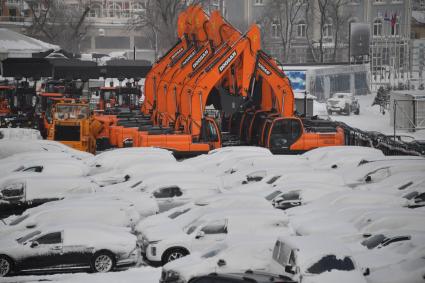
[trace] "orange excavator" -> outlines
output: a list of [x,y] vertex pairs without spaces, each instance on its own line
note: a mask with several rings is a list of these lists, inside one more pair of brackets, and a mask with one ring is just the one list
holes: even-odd
[[[153,66],[145,81],[145,104],[142,108],[145,122],[123,125],[114,125],[110,127],[110,138],[112,146],[154,146],[166,148],[185,155],[202,153],[222,146],[225,142],[238,140],[239,144],[247,144],[263,146],[271,149],[274,153],[301,152],[323,146],[344,144],[343,130],[325,121],[302,119],[294,115],[294,97],[290,82],[276,61],[262,51],[260,44],[260,31],[257,25],[253,25],[246,34],[242,34],[222,18],[218,12],[213,12],[209,17],[199,6],[192,6],[178,19],[178,33],[180,40],[170,51]],[[222,113],[220,121],[206,115],[207,106]],[[222,133],[221,128],[229,131]]]

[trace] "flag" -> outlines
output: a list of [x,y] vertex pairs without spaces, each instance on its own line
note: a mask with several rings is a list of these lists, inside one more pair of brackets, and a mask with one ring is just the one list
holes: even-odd
[[393,27],[396,25],[397,19],[397,15],[398,14],[394,13],[391,18],[391,27],[395,28]]

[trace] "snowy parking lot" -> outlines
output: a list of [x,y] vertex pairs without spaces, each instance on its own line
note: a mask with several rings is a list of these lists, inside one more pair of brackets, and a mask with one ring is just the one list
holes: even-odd
[[[0,268],[1,282],[186,282],[213,273],[230,274],[234,277],[277,276],[283,282],[425,282],[425,158],[416,156],[385,156],[379,149],[351,146],[322,147],[300,155],[274,155],[264,148],[243,146],[222,148],[200,156],[178,161],[166,150],[154,148],[126,148],[107,151],[97,155],[82,153],[51,141],[21,139],[17,135],[0,141],[1,157],[0,202],[3,218],[0,224]],[[353,126],[369,130],[384,129],[385,118],[379,117],[368,125],[371,116],[376,117],[375,109],[369,106],[369,96],[360,100],[361,116],[331,116]]]

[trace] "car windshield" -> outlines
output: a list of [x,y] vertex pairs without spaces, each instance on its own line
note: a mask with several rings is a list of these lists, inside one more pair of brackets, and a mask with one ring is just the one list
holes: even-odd
[[282,192],[278,190],[276,191],[275,191],[265,197],[265,199],[269,201],[273,200],[276,196],[282,193]]
[[20,223],[29,217],[29,214],[27,214],[16,218],[8,224],[11,226],[12,226],[16,225]]
[[190,211],[190,208],[186,208],[188,209],[180,210],[176,211],[171,214],[168,216],[170,219],[174,219],[178,217],[183,214],[184,214],[189,211]]
[[324,272],[329,272],[333,270],[335,270],[350,271],[355,269],[354,264],[350,257],[345,256],[345,257],[338,258],[334,255],[326,255],[307,269],[307,272],[313,274],[320,274]]
[[190,235],[191,234],[200,226],[205,222],[197,220],[195,221],[194,221],[189,224],[183,229],[186,233],[186,234]]
[[55,118],[60,120],[73,119],[85,119],[87,118],[89,114],[89,110],[88,105],[78,105],[65,104],[61,105],[57,105],[56,107]]
[[42,233],[40,232],[42,231],[37,231],[39,230],[35,231],[34,231],[24,236],[17,239],[16,239],[19,244],[21,244],[27,241],[35,236]]
[[298,191],[291,191],[282,195],[283,200],[298,200],[300,198],[299,193]]
[[369,249],[373,249],[374,248],[384,241],[387,238],[382,234],[378,234],[373,236],[372,236],[365,240],[361,242],[361,244]]

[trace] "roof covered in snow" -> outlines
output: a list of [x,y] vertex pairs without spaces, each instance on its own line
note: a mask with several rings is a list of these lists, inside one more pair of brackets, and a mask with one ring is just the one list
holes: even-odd
[[[57,50],[61,48],[59,46],[50,44],[24,35],[5,28],[0,28],[0,53],[8,53],[13,55],[15,53],[21,54],[24,53],[28,54],[30,53],[43,52],[52,49]],[[13,57],[12,55],[8,57]]]

